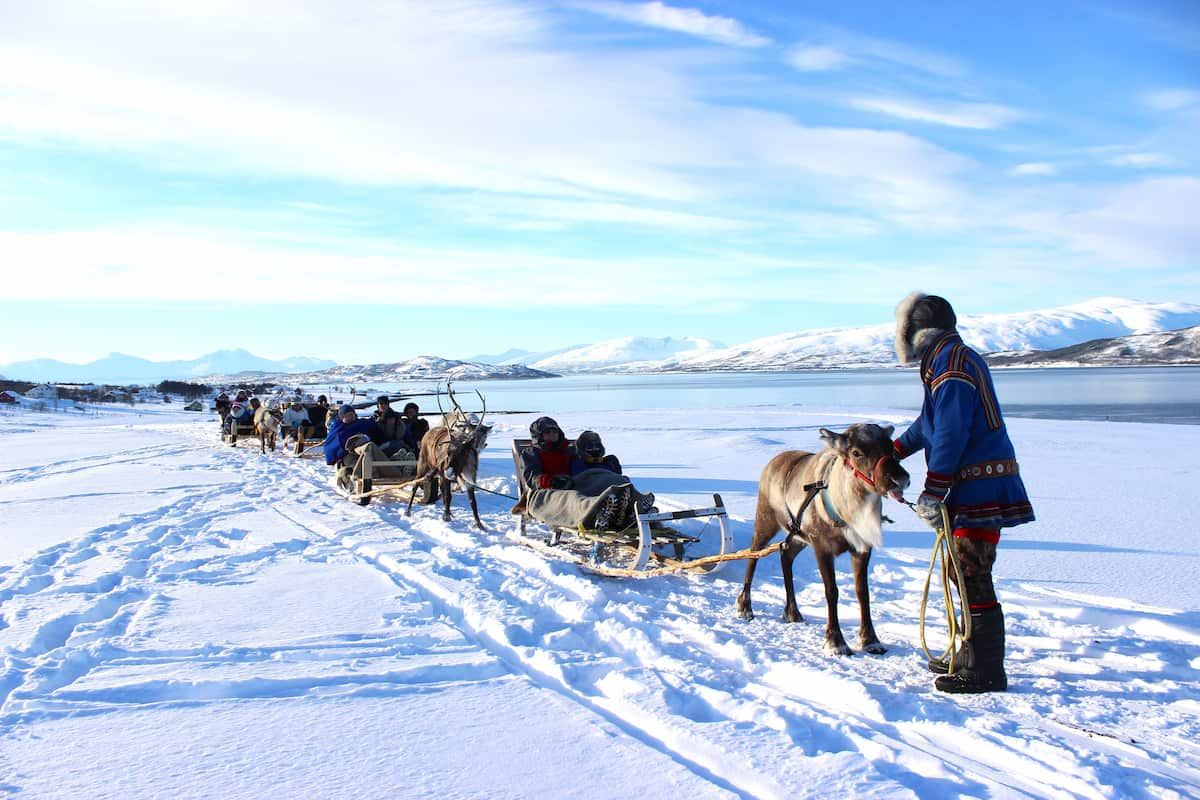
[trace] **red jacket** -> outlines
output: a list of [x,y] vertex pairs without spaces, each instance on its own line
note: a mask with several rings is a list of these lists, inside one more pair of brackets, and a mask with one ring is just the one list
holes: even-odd
[[536,446],[525,448],[522,452],[522,471],[526,484],[532,488],[551,489],[551,480],[554,475],[571,475],[571,462],[575,455],[574,447],[561,442],[556,447]]

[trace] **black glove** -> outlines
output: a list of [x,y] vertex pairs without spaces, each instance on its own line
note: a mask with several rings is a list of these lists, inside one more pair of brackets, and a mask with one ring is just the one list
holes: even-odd
[[573,481],[571,477],[566,475],[554,475],[551,479],[551,488],[558,489],[570,489],[573,485]]

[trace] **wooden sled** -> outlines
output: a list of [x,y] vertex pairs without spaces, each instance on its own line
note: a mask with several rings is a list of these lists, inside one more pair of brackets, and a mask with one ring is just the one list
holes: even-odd
[[256,441],[258,434],[253,424],[241,424],[233,422],[228,432],[222,430],[221,437],[222,441],[236,447],[239,437],[253,437]]
[[353,468],[349,468],[339,465],[335,474],[334,487],[336,493],[359,505],[367,505],[374,496],[410,486],[418,481],[416,475],[417,459],[378,459],[373,456],[371,447],[361,446],[357,450],[357,459]]
[[293,457],[301,457],[315,455],[323,455],[323,447],[325,440],[325,434],[318,435],[316,426],[306,426],[299,427],[296,433],[294,443],[288,451]]
[[[683,570],[714,572],[726,561],[733,547],[727,514],[719,494],[713,494],[713,506],[647,514],[635,513],[635,523],[623,531],[589,530],[547,525],[534,520],[526,512],[526,500],[530,490],[522,475],[520,451],[531,445],[531,439],[513,439],[512,454],[521,497],[512,513],[520,515],[519,541],[535,549],[574,561],[584,570],[597,574],[618,577],[646,577],[650,575]],[[720,536],[719,552],[689,559],[688,547],[700,543],[700,537],[685,534],[663,523],[695,518],[708,518],[717,520]],[[604,566],[600,562],[608,548],[620,549],[630,556],[632,566],[620,568]],[[529,520],[550,530],[550,536],[534,538],[526,535],[526,524]],[[580,548],[565,546],[567,542],[584,542],[590,544],[590,555],[584,556],[575,551]]]

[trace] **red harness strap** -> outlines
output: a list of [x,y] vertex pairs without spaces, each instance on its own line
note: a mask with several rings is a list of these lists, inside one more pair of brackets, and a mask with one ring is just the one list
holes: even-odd
[[873,491],[878,485],[878,479],[881,468],[886,460],[892,457],[891,455],[884,455],[878,459],[874,468],[871,477],[861,472],[851,464],[848,458],[843,458],[844,466],[848,469],[858,478],[872,487]]

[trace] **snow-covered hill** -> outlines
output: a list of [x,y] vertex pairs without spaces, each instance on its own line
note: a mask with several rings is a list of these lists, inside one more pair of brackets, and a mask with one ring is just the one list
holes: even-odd
[[329,384],[396,383],[418,380],[457,380],[516,379],[557,377],[553,374],[521,365],[494,365],[453,360],[430,356],[420,356],[406,361],[385,364],[336,366],[328,369],[299,373],[244,372],[235,374],[216,374],[202,377],[205,383],[224,383],[247,381],[314,385]]
[[707,339],[694,337],[674,338],[669,337],[655,338],[629,336],[595,344],[577,346],[547,353],[527,354],[509,359],[503,363],[528,365],[538,369],[554,372],[584,373],[591,372],[652,370],[665,361],[701,357],[724,346],[720,343]]
[[998,366],[1015,366],[1019,365],[1056,366],[1200,365],[1200,325],[1188,328],[1158,333],[1146,333],[1114,338],[1104,338],[1053,350],[1017,353],[994,353],[988,356],[989,363]]
[[[1165,331],[1200,325],[1200,306],[1181,303],[1150,303],[1118,298],[1099,298],[1067,307],[1018,313],[960,316],[958,327],[966,342],[982,352],[1011,351],[1023,352],[1056,349],[1096,339]],[[853,328],[836,328],[777,335],[688,358],[661,363],[657,369],[672,371],[785,370],[789,369],[895,365],[893,321],[878,325]]]
[[258,357],[243,349],[217,350],[195,359],[157,362],[120,353],[112,353],[104,358],[83,365],[67,363],[51,359],[41,359],[10,363],[0,367],[0,372],[10,379],[40,382],[59,382],[125,384],[154,384],[166,379],[189,380],[212,374],[232,374],[248,371],[257,371],[277,373],[294,373],[324,369],[336,365],[332,360],[303,357],[274,360]]

